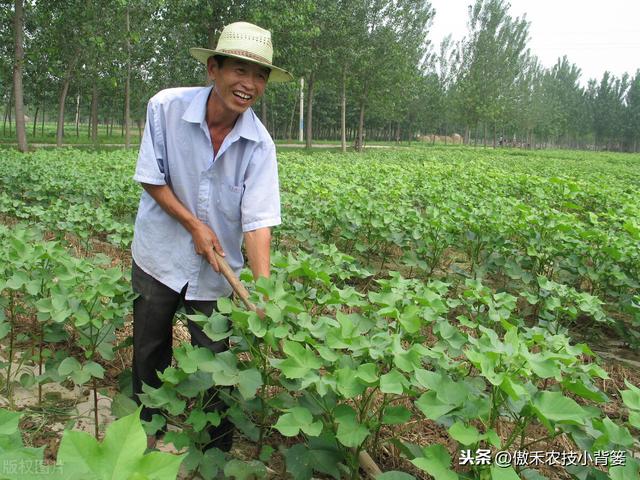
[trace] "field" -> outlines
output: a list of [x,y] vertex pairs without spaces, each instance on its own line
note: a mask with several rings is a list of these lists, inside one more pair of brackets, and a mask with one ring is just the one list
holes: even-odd
[[[640,156],[624,154],[418,146],[355,153],[282,151],[279,155],[284,224],[274,230],[273,277],[253,284],[243,275],[256,303],[267,312],[264,321],[233,302],[220,302],[220,314],[196,318],[213,339],[231,338],[231,353],[216,355],[190,346],[181,320],[175,328],[174,364],[162,374],[163,387],[146,391],[144,403],[167,410],[146,427],[151,432],[167,421],[166,451],[182,453],[145,452],[145,438],[132,401],[128,398],[131,332],[130,246],[140,187],[131,180],[136,153],[121,151],[41,150],[27,155],[0,149],[0,327],[4,410],[0,410],[0,478],[29,478],[19,465],[37,465],[53,477],[174,478],[180,466],[184,478],[213,478],[222,470],[227,478],[361,478],[364,451],[385,471],[377,479],[640,479],[640,362]],[[212,385],[223,386],[238,433],[231,457],[216,451],[200,454],[204,427],[221,419],[205,410],[201,394]],[[221,314],[232,317],[233,329],[228,332]]]
[[[26,122],[26,133],[28,142],[38,144],[56,144],[57,122],[38,122],[34,132],[33,125],[33,120]],[[93,143],[90,135],[88,124],[79,124],[77,131],[75,123],[66,122],[64,128],[63,145],[89,146]],[[103,145],[108,145],[117,144],[122,145],[125,143],[124,132],[121,125],[114,125],[98,124],[98,144]],[[15,125],[12,125],[10,130],[9,124],[5,124],[0,135],[0,144],[7,144],[16,145],[16,140]],[[132,124],[130,128],[131,141],[131,145],[138,147],[140,141],[140,131],[136,125]]]

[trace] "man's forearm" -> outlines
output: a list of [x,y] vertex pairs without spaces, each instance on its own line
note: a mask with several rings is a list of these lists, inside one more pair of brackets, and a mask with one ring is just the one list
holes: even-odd
[[248,262],[255,280],[262,276],[268,278],[270,275],[270,243],[271,239],[270,228],[266,227],[244,233],[245,246]]
[[195,252],[202,256],[209,262],[217,273],[219,269],[218,263],[214,255],[214,250],[220,255],[225,256],[224,251],[214,231],[207,225],[201,221],[181,203],[172,190],[166,185],[152,185],[143,183],[142,185],[145,190],[163,209],[167,213],[178,221],[192,235]]
[[185,229],[191,233],[200,221],[182,204],[168,185],[154,185],[142,183],[142,186],[145,190],[163,209],[167,213],[181,223]]

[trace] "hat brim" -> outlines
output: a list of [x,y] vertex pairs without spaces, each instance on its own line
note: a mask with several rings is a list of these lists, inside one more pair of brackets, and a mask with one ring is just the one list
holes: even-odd
[[294,80],[293,75],[283,69],[268,63],[258,61],[252,58],[234,54],[231,54],[214,50],[201,48],[190,48],[189,51],[192,56],[200,62],[207,66],[208,57],[219,55],[243,60],[263,66],[269,69],[270,71],[268,82],[271,83],[281,83]]

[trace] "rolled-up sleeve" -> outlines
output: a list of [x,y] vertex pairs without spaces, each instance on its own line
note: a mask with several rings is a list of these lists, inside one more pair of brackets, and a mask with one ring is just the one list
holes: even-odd
[[152,98],[149,102],[147,108],[147,118],[135,171],[133,178],[137,182],[155,185],[163,185],[167,184],[164,165],[164,140],[162,136],[162,130],[160,127],[160,117]]
[[242,215],[242,228],[243,232],[255,230],[259,228],[275,226],[281,224],[279,185],[275,145],[271,142],[264,142],[257,149],[247,168],[245,178],[241,209]]

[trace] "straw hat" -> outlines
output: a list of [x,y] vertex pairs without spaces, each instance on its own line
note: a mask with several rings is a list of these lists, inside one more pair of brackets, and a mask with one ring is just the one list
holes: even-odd
[[224,27],[220,36],[215,50],[200,48],[190,48],[189,52],[195,58],[206,65],[209,57],[216,55],[236,58],[258,64],[270,69],[269,82],[285,82],[293,80],[293,76],[287,71],[272,64],[273,50],[270,31],[261,28],[255,25],[245,22],[235,22]]

